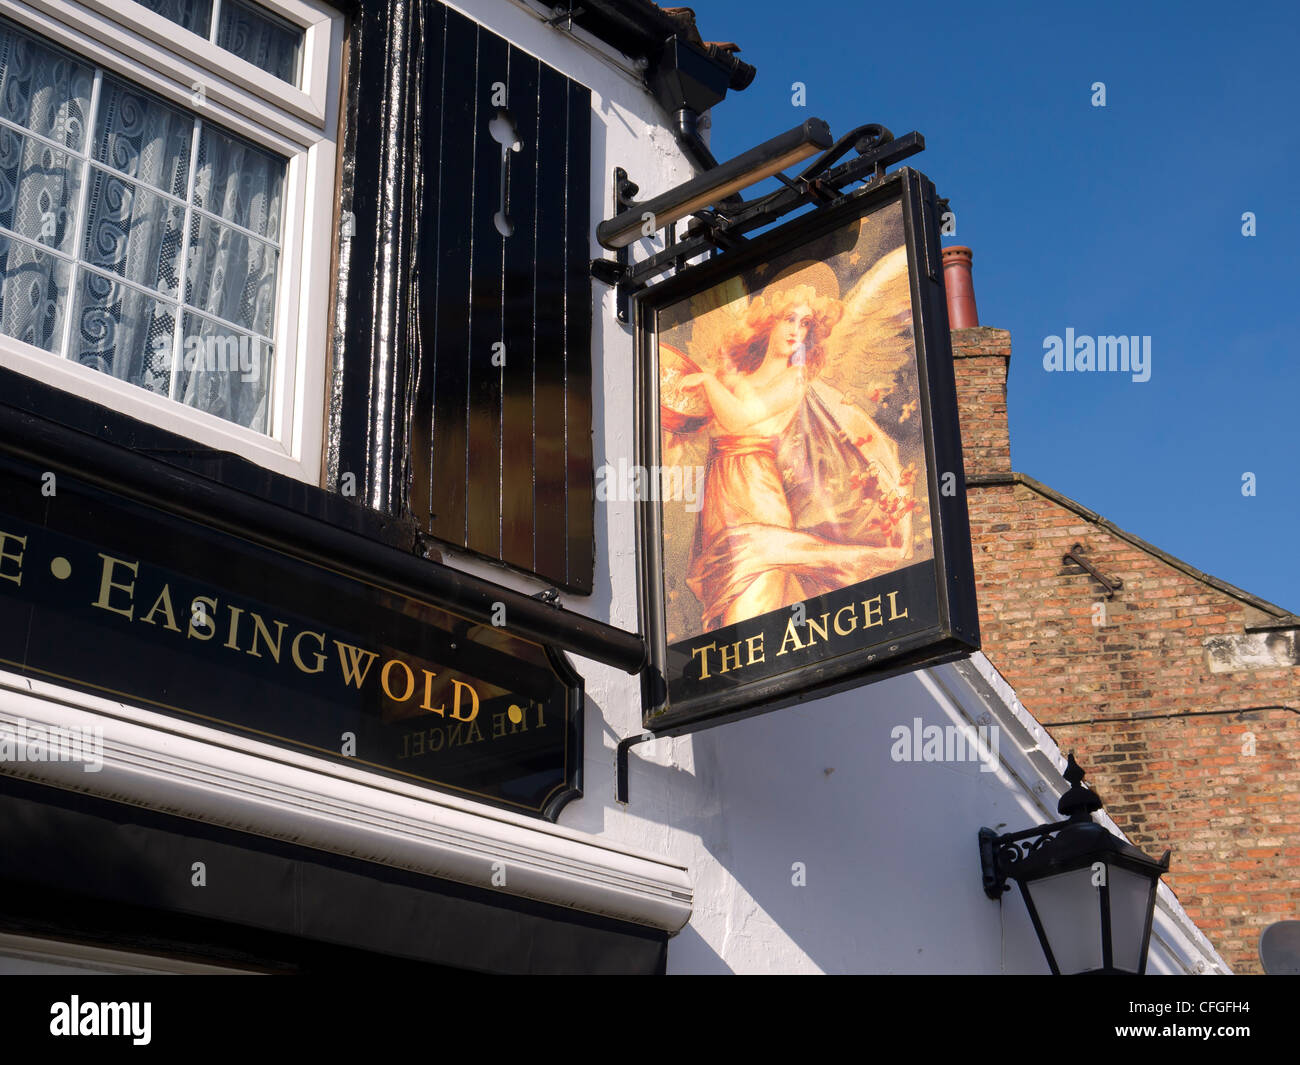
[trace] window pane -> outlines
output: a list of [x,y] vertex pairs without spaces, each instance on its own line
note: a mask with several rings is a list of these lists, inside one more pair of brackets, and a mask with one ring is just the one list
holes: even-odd
[[205,38],[209,36],[211,9],[211,0],[135,0],[151,11]]
[[78,363],[164,396],[169,395],[172,339],[175,321],[174,308],[119,280],[86,270],[79,269],[72,330],[71,358]]
[[[0,19],[0,332],[104,374],[262,433],[268,433],[282,217],[288,162],[111,73],[95,71]],[[185,26],[201,29],[211,4],[150,3],[151,9]],[[252,42],[283,31],[277,22],[253,19],[236,37]],[[290,51],[296,54],[298,35],[290,34]]]
[[217,42],[219,46],[236,54],[278,78],[293,84],[297,83],[299,54],[304,35],[301,29],[290,25],[249,4],[234,0],[225,0],[222,6]]
[[285,160],[205,124],[200,137],[194,192],[196,205],[265,237],[278,241],[280,234],[283,188],[286,170]]
[[268,432],[267,411],[273,349],[266,341],[194,314],[186,313],[184,327],[185,334],[183,367],[177,397],[183,402],[221,418],[263,433]]
[[91,188],[88,207],[89,220],[83,252],[84,261],[175,298],[178,294],[179,261],[184,223],[184,207],[116,175],[91,167]]
[[194,121],[192,116],[165,103],[153,96],[106,75],[102,84],[95,138],[95,158],[100,162],[154,187],[183,198],[188,194],[189,162]]
[[25,242],[0,234],[0,330],[3,334],[51,352],[57,352],[62,340],[64,308],[67,304],[70,268],[68,264]]
[[31,136],[25,136],[6,126],[0,126],[0,225],[36,242],[66,252],[71,251],[77,229],[74,218],[78,203],[81,167],[72,157]]
[[186,303],[196,308],[266,336],[272,333],[278,253],[273,246],[201,215],[196,215],[191,228],[191,240],[187,268]]
[[84,150],[94,75],[92,67],[44,45],[0,19],[0,116],[76,151]]

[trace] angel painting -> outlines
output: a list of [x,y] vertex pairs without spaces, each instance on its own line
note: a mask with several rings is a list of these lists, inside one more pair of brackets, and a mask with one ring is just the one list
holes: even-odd
[[[914,527],[924,506],[925,477],[900,460],[899,436],[911,437],[919,419],[898,431],[916,411],[916,401],[881,406],[881,393],[903,398],[916,394],[916,372],[906,248],[900,244],[854,269],[862,254],[840,254],[835,269],[825,261],[798,261],[761,286],[751,281],[749,296],[739,277],[691,298],[690,325],[660,331],[661,452],[664,463],[703,464],[702,498],[685,562],[685,583],[699,607],[699,621],[677,626],[703,633],[871,579],[932,555],[927,533]],[[888,411],[889,432],[863,408]],[[855,279],[841,296],[841,273]]]

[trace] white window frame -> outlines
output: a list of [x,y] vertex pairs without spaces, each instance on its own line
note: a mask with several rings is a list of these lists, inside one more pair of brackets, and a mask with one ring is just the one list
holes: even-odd
[[115,410],[217,449],[232,452],[271,470],[310,484],[321,483],[336,199],[335,188],[344,15],[318,0],[255,0],[260,7],[304,29],[299,85],[293,86],[130,0],[0,0],[0,14],[119,76],[288,159],[274,330],[275,351],[269,436],[234,424],[10,337],[0,336],[0,366],[89,398]]

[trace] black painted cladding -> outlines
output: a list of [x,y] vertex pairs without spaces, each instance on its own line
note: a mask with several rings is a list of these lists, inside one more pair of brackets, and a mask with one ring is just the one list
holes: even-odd
[[[433,538],[535,574],[569,591],[591,592],[594,573],[590,248],[590,90],[435,0],[390,0],[363,10],[351,45],[345,168],[354,220],[335,355],[341,386],[333,409],[331,477],[354,472],[361,502],[402,517]],[[493,97],[499,82],[520,148],[508,153],[505,213],[514,229],[503,237],[493,219],[501,206],[502,149],[488,127],[499,111]]]

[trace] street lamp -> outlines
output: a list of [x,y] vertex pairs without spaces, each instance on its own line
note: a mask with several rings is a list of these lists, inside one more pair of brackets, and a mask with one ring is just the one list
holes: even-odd
[[1103,806],[1098,795],[1082,785],[1084,773],[1070,753],[1064,777],[1071,785],[1058,801],[1058,810],[1066,820],[1004,835],[985,827],[978,831],[985,894],[996,901],[1008,888],[1008,878],[1016,881],[1053,974],[1138,974],[1145,973],[1156,890],[1161,875],[1169,869],[1169,850],[1159,863],[1092,820],[1091,814]]

